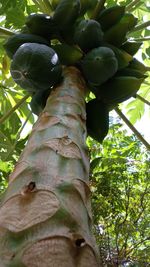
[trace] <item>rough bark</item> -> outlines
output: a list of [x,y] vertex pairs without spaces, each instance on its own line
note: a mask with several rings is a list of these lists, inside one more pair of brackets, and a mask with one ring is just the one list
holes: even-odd
[[0,267],[88,267],[98,267],[98,256],[94,238],[91,232],[91,212],[89,182],[89,163],[88,150],[86,144],[86,123],[85,101],[86,87],[79,71],[73,67],[69,67],[64,70],[64,78],[63,83],[54,90],[49,97],[44,111],[42,112],[33,128],[30,138],[14,170],[9,179],[9,185],[5,193],[0,210]]

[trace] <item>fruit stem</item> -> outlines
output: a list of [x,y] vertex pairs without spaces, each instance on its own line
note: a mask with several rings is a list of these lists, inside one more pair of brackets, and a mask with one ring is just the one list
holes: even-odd
[[5,38],[9,36],[11,36],[15,34],[15,32],[11,30],[4,27],[0,27],[0,37],[4,38],[5,36]]
[[116,112],[120,117],[126,124],[137,137],[145,146],[149,151],[150,149],[150,145],[143,137],[133,125],[122,112],[118,107],[116,108],[115,109]]
[[139,25],[138,25],[131,30],[130,29],[130,33],[133,32],[138,31],[144,29],[149,26],[150,26],[150,20],[148,21],[143,23]]
[[136,94],[135,98],[140,100],[146,104],[150,106],[150,102],[141,96],[137,94]]
[[140,3],[140,0],[135,0],[133,1],[129,4],[126,6],[126,11],[128,11],[128,12],[136,5]]
[[9,116],[11,116],[16,109],[21,106],[30,95],[28,94],[29,95],[25,95],[16,105],[3,116],[0,118],[0,124],[4,122],[5,120],[9,118]]
[[91,17],[91,19],[96,19],[103,8],[106,1],[107,0],[99,0],[97,3],[95,8]]

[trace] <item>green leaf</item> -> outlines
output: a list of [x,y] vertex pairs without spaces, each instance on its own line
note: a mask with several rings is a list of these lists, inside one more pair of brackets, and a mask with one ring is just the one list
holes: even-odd
[[91,161],[90,166],[90,171],[93,172],[93,171],[99,164],[102,158],[103,157],[97,157]]

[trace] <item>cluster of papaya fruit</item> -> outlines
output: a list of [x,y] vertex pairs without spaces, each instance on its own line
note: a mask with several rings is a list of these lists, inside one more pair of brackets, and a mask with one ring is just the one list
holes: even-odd
[[87,109],[87,129],[90,136],[101,142],[108,133],[109,125],[109,111],[122,102],[133,96],[135,96],[146,76],[145,73],[148,69],[141,63],[134,56],[139,49],[142,43],[136,42],[132,42],[127,39],[128,33],[137,25],[137,18],[125,11],[125,6],[115,5],[111,7],[100,6],[98,0],[51,0],[52,15],[42,14],[31,14],[27,17],[25,25],[20,33],[15,34],[8,39],[4,46],[8,56],[12,59],[11,68],[11,74],[16,83],[31,93],[32,97],[31,106],[33,112],[38,115],[44,107],[48,96],[58,82],[59,83],[63,79],[62,74],[62,65],[68,66],[73,65],[80,69],[87,83],[88,89],[95,94],[95,99],[90,100],[86,105]]

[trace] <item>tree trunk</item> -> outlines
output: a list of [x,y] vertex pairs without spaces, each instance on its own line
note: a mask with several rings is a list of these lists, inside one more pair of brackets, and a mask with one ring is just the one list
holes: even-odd
[[89,163],[88,150],[86,146],[86,121],[85,102],[86,86],[79,71],[75,67],[64,68],[64,78],[63,83],[54,90],[48,99],[47,104],[34,126],[30,137],[28,143],[15,167],[14,171],[10,176],[9,185],[4,195],[0,211],[0,267],[98,267],[98,255],[94,239],[91,232],[91,214],[89,182]]

